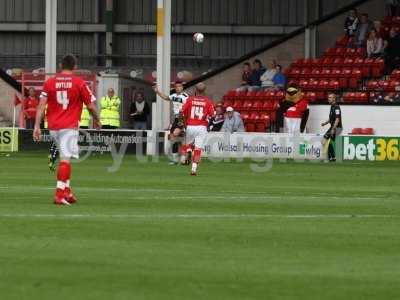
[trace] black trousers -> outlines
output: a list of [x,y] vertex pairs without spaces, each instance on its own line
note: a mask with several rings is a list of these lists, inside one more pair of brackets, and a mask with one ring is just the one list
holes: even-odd
[[34,128],[35,120],[36,119],[31,118],[33,119],[26,119],[26,129],[32,129]]

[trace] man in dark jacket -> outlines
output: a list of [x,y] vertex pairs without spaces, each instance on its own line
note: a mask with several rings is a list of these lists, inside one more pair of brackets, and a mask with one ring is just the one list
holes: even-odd
[[145,102],[144,96],[142,92],[137,92],[134,99],[135,99],[131,104],[130,111],[130,115],[133,122],[133,128],[137,130],[147,130],[147,125],[148,117],[150,113],[150,109],[149,105]]
[[248,80],[249,82],[249,86],[248,90],[252,91],[261,89],[261,81],[260,79],[266,70],[259,59],[255,59],[253,63],[253,69],[251,75],[250,75]]
[[387,42],[387,46],[385,49],[385,64],[387,73],[391,73],[394,69],[400,65],[400,35],[398,31],[394,28],[391,28],[390,33],[390,37]]

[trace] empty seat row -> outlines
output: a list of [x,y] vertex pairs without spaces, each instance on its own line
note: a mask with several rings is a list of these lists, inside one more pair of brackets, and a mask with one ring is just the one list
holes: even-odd
[[229,100],[233,101],[235,100],[239,100],[243,101],[247,100],[258,101],[256,100],[265,101],[275,101],[283,99],[285,96],[285,92],[283,91],[278,90],[260,91],[251,91],[247,92],[245,91],[241,91],[239,92],[235,90],[231,90],[226,93],[223,97],[223,101]]
[[392,74],[391,74],[390,78],[396,80],[400,80],[400,69],[397,69],[393,70]]
[[374,129],[372,128],[353,128],[351,132],[351,134],[360,135],[374,135]]
[[369,93],[365,92],[347,92],[343,94],[343,101],[346,102],[351,102],[368,103],[369,101]]
[[324,53],[324,56],[331,57],[364,57],[366,54],[366,49],[364,48],[357,48],[337,47],[330,47],[332,48],[328,48]]
[[225,108],[229,106],[233,107],[234,109],[238,111],[243,109],[250,110],[261,111],[259,110],[274,111],[279,107],[279,101],[254,101],[244,100],[246,101],[240,100],[224,100],[224,106]]
[[371,80],[367,83],[366,88],[369,91],[380,91],[393,92],[400,89],[400,80],[394,79],[390,79],[392,80]]
[[299,59],[296,63],[292,63],[291,68],[310,68],[317,67],[315,68],[336,67],[363,67],[367,66],[372,67],[384,67],[384,60],[381,58],[353,58],[349,57],[343,58],[341,57],[335,58],[325,57],[327,58],[318,59],[318,63],[314,60],[310,60],[304,61],[301,64]]

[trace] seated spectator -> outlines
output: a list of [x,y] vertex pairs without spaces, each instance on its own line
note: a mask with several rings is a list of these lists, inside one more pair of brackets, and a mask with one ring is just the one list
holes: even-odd
[[255,59],[253,63],[253,69],[250,76],[249,77],[249,86],[248,90],[254,91],[255,90],[260,90],[261,88],[261,81],[260,79],[263,74],[264,74],[265,70],[260,60],[259,59]]
[[272,80],[276,89],[285,89],[286,84],[287,80],[285,75],[282,72],[282,66],[278,64],[276,66],[276,73]]
[[355,32],[357,29],[359,21],[358,17],[358,13],[357,9],[353,9],[349,11],[349,15],[347,16],[344,25],[344,29],[347,37],[353,37]]
[[385,39],[384,32],[385,34],[384,27],[382,25],[381,21],[379,20],[377,20],[373,22],[375,30],[376,30],[378,36],[380,36],[383,40]]
[[224,115],[224,108],[221,103],[217,104],[215,108],[216,112],[215,116],[212,117],[209,122],[209,131],[217,132],[220,131],[224,123],[225,116]]
[[400,93],[398,92],[390,95],[385,96],[384,99],[386,103],[398,103],[396,104],[400,103]]
[[276,69],[276,65],[275,61],[271,61],[270,65],[269,63],[268,69],[264,72],[260,78],[261,81],[261,85],[264,90],[268,90],[269,89],[274,88],[274,84],[273,79],[277,71]]
[[130,109],[130,115],[131,119],[133,122],[133,129],[138,130],[147,130],[147,125],[148,117],[150,113],[150,108],[148,104],[146,102],[144,98],[144,94],[141,92],[137,92],[134,97],[134,101],[132,101]]
[[366,40],[370,31],[374,28],[373,21],[369,20],[368,15],[367,13],[363,13],[361,16],[360,21],[354,35],[355,39],[354,41],[354,45],[358,47],[364,47],[366,43]]
[[387,39],[387,44],[385,48],[385,70],[387,74],[390,74],[396,67],[400,66],[400,37],[399,32],[398,32],[393,28],[391,28],[390,32],[390,36],[388,40]]
[[221,131],[224,132],[234,133],[237,132],[243,132],[245,131],[244,124],[241,118],[239,113],[234,111],[235,110],[231,107],[227,107],[226,111],[226,115]]
[[247,62],[243,64],[243,68],[241,80],[241,87],[236,90],[238,91],[244,91],[248,89],[250,85],[250,78],[252,71],[251,66],[249,62]]
[[33,129],[36,117],[37,107],[39,103],[39,101],[36,95],[35,89],[32,86],[30,89],[29,87],[28,97],[24,100],[23,105],[23,113],[26,125],[26,129]]
[[367,41],[367,56],[370,58],[375,58],[382,57],[383,53],[384,47],[383,39],[378,35],[376,30],[374,28],[369,34]]

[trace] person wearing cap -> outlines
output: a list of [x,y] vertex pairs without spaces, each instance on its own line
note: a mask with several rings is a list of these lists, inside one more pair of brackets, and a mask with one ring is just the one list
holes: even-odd
[[243,121],[240,116],[240,113],[234,111],[234,109],[230,106],[228,106],[226,110],[225,120],[221,129],[222,132],[227,132],[231,133],[240,132],[244,132],[245,130]]
[[308,100],[304,97],[304,93],[296,86],[290,86],[286,92],[286,100],[291,101],[295,104],[288,108],[284,116],[284,123],[285,133],[294,134],[300,134],[301,130],[302,127],[304,131],[305,123],[304,121],[302,126],[302,121],[305,116],[309,117],[308,116]]
[[210,119],[209,124],[209,131],[216,132],[217,132],[221,131],[222,125],[223,127],[225,117],[224,114],[224,108],[222,104],[223,103],[218,103],[215,108],[216,112],[216,114]]

